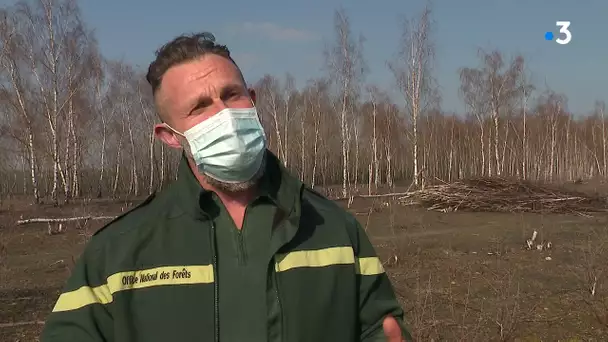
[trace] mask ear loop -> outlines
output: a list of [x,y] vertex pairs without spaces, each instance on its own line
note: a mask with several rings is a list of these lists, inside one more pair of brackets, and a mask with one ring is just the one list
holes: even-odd
[[180,137],[185,138],[185,135],[182,133],[178,131],[165,122],[163,122],[163,125],[174,133],[180,136]]
[[165,122],[163,122],[163,125],[174,133],[174,135],[178,135],[175,138],[178,140],[181,146],[184,151],[189,157],[193,157],[191,150],[190,144],[189,144],[185,134],[182,133],[178,131]]

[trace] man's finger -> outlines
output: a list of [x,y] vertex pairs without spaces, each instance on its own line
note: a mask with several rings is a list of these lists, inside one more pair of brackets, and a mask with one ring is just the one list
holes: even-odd
[[405,342],[402,336],[402,332],[400,327],[395,318],[391,316],[387,316],[383,322],[383,327],[384,333],[387,339],[387,342]]

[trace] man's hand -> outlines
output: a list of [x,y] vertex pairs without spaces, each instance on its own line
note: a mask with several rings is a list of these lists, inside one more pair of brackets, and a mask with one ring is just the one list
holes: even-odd
[[400,327],[396,320],[391,316],[387,316],[383,322],[383,330],[386,337],[386,342],[406,342],[402,336],[402,332]]

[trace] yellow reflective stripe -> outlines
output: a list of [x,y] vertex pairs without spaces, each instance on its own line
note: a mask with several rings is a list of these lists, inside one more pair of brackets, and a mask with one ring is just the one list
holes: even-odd
[[353,249],[350,247],[333,247],[317,250],[312,250],[296,251],[277,256],[277,262],[274,269],[278,272],[286,271],[294,268],[309,267],[323,267],[332,265],[347,264],[354,264],[355,259]]
[[121,272],[111,275],[107,280],[107,284],[112,294],[124,290],[138,289],[156,286],[213,283],[214,279],[213,274],[213,269],[212,265],[206,265],[204,266],[183,266],[161,267],[143,270]]
[[277,256],[277,262],[274,269],[278,272],[281,272],[296,268],[309,267],[324,267],[334,265],[355,264],[357,274],[364,275],[376,275],[384,273],[384,269],[380,260],[378,257],[363,257],[359,258],[355,257],[352,247],[333,247],[324,249],[295,251]]
[[364,275],[375,275],[384,273],[384,269],[382,264],[378,257],[364,257],[362,258],[358,258],[357,263],[357,274]]
[[76,290],[61,294],[53,310],[55,312],[74,310],[92,304],[107,304],[113,302],[113,294],[120,291],[158,286],[169,285],[202,284],[214,282],[213,265],[197,265],[195,266],[172,266],[133,271],[120,272],[113,274],[107,278],[107,284],[101,285],[97,287],[92,287],[84,286]]
[[76,290],[61,294],[52,311],[57,312],[73,310],[95,303],[106,304],[111,303],[113,299],[108,287],[105,284],[97,287],[93,287],[84,286]]

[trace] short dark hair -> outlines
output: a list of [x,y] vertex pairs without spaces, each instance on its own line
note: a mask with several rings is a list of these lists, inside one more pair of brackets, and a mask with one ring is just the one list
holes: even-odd
[[238,67],[232,58],[229,49],[224,45],[217,44],[215,37],[211,32],[201,32],[187,35],[181,35],[164,45],[156,51],[156,58],[149,66],[146,78],[152,89],[154,95],[159,88],[163,77],[167,70],[173,66],[199,58],[207,54],[213,54],[221,56],[229,60]]

